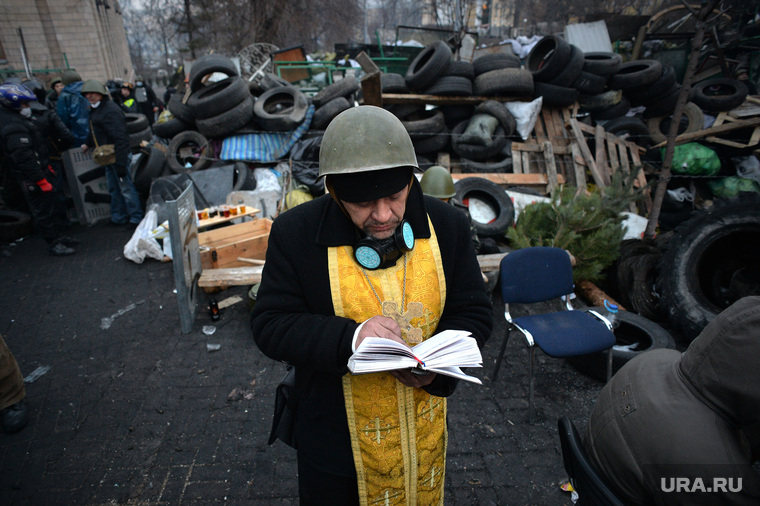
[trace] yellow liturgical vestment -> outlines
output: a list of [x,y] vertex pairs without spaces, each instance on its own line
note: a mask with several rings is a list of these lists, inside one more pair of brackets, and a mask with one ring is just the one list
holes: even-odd
[[[406,387],[388,372],[362,375],[346,374],[343,379],[344,397],[358,482],[360,504],[365,505],[432,505],[443,504],[445,461],[447,442],[446,399],[428,394],[425,390]],[[401,332],[409,344],[414,342],[413,334],[422,334],[422,339],[427,339],[435,332],[445,304],[446,287],[440,253],[433,225],[430,221],[431,239],[416,240],[414,249],[398,260],[395,266],[374,271],[363,271],[355,261],[351,247],[334,247],[329,249],[328,258],[332,298],[336,314],[361,322],[383,313],[383,306],[395,305],[399,313],[411,316],[411,330]],[[409,303],[421,303],[422,311],[409,310]]]

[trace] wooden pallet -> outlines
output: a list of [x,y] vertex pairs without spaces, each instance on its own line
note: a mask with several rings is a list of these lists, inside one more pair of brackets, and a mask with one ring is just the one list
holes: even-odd
[[[633,170],[642,168],[641,154],[645,153],[646,149],[611,133],[606,132],[600,125],[593,127],[580,122],[572,117],[567,123],[567,128],[573,137],[570,149],[573,154],[574,171],[576,180],[580,182],[579,187],[586,185],[586,170],[590,173],[595,185],[601,189],[610,185],[610,175],[620,170],[627,174]],[[643,170],[638,170],[635,186],[644,187],[647,183]],[[652,202],[650,193],[647,189],[642,203],[646,208],[647,212],[651,211]],[[591,152],[586,139],[586,134],[594,138],[595,152]]]

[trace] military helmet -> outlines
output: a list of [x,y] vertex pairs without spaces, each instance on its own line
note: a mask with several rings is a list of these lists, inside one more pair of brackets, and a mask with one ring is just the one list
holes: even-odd
[[81,94],[83,95],[86,93],[91,92],[98,93],[104,96],[108,96],[108,92],[103,84],[99,80],[91,79],[84,82],[81,89]]
[[77,71],[73,69],[67,69],[62,72],[62,83],[66,86],[75,82],[82,81],[81,77]]
[[21,85],[17,84],[2,84],[0,87],[0,104],[14,110],[20,110],[23,103],[36,101],[37,99],[33,92]]
[[449,171],[445,168],[439,165],[435,165],[428,168],[424,173],[420,181],[421,188],[424,194],[440,199],[455,197],[456,192],[453,180]]
[[381,170],[402,167],[418,167],[413,145],[405,127],[397,117],[383,108],[367,105],[346,109],[332,120],[325,131],[321,144],[319,156],[319,177],[334,174],[346,174]]
[[62,78],[57,76],[50,81],[50,88],[53,89],[57,83],[63,83]]

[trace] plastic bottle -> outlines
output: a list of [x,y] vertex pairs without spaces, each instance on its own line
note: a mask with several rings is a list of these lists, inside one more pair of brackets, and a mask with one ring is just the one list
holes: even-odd
[[617,321],[618,306],[616,304],[612,303],[605,299],[604,302],[604,306],[606,310],[605,316],[609,321],[613,328],[616,328],[619,324]]

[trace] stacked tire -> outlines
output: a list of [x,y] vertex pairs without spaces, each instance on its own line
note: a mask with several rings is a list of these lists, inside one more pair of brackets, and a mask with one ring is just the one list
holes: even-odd
[[584,59],[584,52],[576,46],[569,43],[561,37],[552,35],[542,38],[531,50],[526,60],[526,69],[531,73],[534,83],[533,98],[542,97],[542,105],[549,107],[565,107],[573,104],[579,99],[579,89],[592,93],[604,87],[604,79],[583,71]]
[[310,130],[323,130],[327,127],[334,117],[349,108],[353,106],[355,93],[358,93],[361,87],[359,83],[353,75],[348,75],[342,79],[320,90],[312,99],[312,103],[315,107],[315,111],[310,126]]
[[143,114],[135,113],[127,113],[125,115],[127,127],[127,132],[129,136],[129,142],[131,151],[133,154],[139,152],[143,141],[149,141],[152,139],[153,133],[147,117]]

